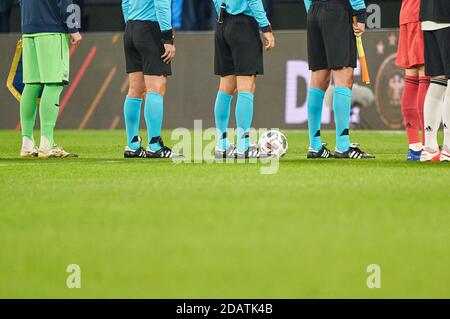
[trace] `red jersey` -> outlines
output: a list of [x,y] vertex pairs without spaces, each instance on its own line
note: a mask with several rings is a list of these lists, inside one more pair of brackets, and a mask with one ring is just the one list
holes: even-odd
[[400,25],[411,23],[419,22],[420,10],[420,0],[402,0],[402,5],[400,15]]

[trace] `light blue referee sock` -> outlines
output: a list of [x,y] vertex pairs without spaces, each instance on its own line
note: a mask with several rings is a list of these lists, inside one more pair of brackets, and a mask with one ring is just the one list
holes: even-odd
[[336,131],[336,146],[340,152],[344,152],[348,151],[350,147],[350,143],[349,128],[350,122],[351,102],[352,90],[346,87],[336,87],[334,93],[333,108],[335,117]]
[[308,101],[307,105],[308,113],[308,125],[309,131],[310,147],[315,150],[319,152],[322,148],[321,135],[321,123],[323,104],[325,93],[325,91],[315,88],[309,88],[308,93]]
[[152,139],[159,137],[161,135],[161,131],[163,118],[163,107],[164,97],[156,93],[149,92],[146,97],[146,101],[145,105],[144,114],[147,127],[148,133],[149,148],[153,151],[158,151],[162,148],[159,143],[160,142],[152,143]]
[[124,107],[124,115],[126,130],[127,140],[127,144],[130,149],[136,150],[140,147],[140,143],[138,138],[139,134],[140,116],[141,110],[141,106],[143,99],[141,98],[132,98],[127,96],[125,100]]
[[214,111],[215,115],[215,121],[217,132],[217,147],[222,150],[227,150],[230,144],[226,135],[230,116],[230,110],[233,96],[219,91],[216,99]]
[[235,114],[236,118],[237,130],[237,148],[240,153],[243,153],[248,150],[250,142],[249,133],[251,126],[253,117],[254,95],[248,92],[239,92],[238,96]]

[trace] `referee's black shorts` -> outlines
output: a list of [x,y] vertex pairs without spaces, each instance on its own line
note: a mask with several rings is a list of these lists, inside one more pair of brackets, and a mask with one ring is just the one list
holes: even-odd
[[333,69],[339,69],[345,67],[351,67],[355,68],[357,64],[357,54],[356,41],[352,25],[353,11],[348,1],[334,0],[329,0],[325,2],[313,0],[307,19],[307,27],[308,57],[310,70]]
[[223,23],[218,23],[215,34],[215,74],[222,76],[234,75],[239,76],[246,76],[261,75],[264,73],[263,62],[263,46],[260,35],[258,23],[254,18],[243,14],[235,15],[225,14]]
[[161,57],[165,53],[162,34],[158,23],[149,21],[141,21],[131,20],[127,22],[124,37],[124,46],[126,62],[126,69],[127,73],[142,72],[146,75],[162,76],[168,76],[172,74],[170,64],[165,64]]
[[424,31],[425,55],[425,71],[428,76],[435,77],[444,75],[450,79],[450,27],[432,31]]

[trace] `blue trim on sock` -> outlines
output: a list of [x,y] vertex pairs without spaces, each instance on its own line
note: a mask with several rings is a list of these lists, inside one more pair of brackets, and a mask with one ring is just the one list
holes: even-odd
[[309,88],[308,93],[308,100],[307,104],[308,114],[308,127],[309,131],[310,147],[319,152],[322,148],[322,143],[320,135],[318,132],[320,133],[321,125],[322,113],[325,91],[315,88]]
[[[146,100],[144,112],[148,133],[148,141],[150,142],[153,137],[157,137],[161,135],[161,131],[163,119],[163,112],[164,98],[160,94],[149,92],[146,96]],[[153,151],[158,151],[161,149],[161,145],[158,143],[149,144],[149,148]]]
[[348,151],[350,147],[350,137],[348,133],[349,132],[350,120],[351,104],[352,90],[346,87],[335,87],[334,93],[333,106],[334,113],[335,117],[336,129],[336,146],[340,152],[344,152]]
[[143,99],[141,98],[134,98],[127,96],[124,103],[124,117],[126,130],[127,142],[128,147],[136,151],[140,146],[140,142],[131,142],[135,136],[139,136],[139,129],[140,121],[141,107]]
[[215,123],[217,131],[217,138],[216,136],[217,147],[223,150],[227,150],[230,145],[228,138],[222,139],[223,136],[227,131],[230,115],[231,104],[232,102],[233,96],[220,91],[217,94],[214,110],[215,118]]
[[248,136],[252,124],[254,103],[254,95],[249,92],[239,92],[238,95],[237,103],[235,112],[237,128],[237,147],[238,151],[242,153],[248,150],[250,143],[250,139]]

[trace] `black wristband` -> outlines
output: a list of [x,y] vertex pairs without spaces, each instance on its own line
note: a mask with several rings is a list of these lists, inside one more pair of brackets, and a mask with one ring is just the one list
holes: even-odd
[[162,32],[162,36],[164,44],[173,44],[174,42],[174,38],[173,29],[165,31]]
[[272,32],[272,28],[270,23],[268,26],[260,28],[262,29],[260,30],[264,33],[268,32]]
[[366,23],[366,19],[367,15],[366,9],[364,9],[362,10],[354,11],[354,16],[358,17],[357,18],[357,22],[360,23]]

